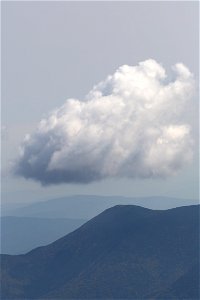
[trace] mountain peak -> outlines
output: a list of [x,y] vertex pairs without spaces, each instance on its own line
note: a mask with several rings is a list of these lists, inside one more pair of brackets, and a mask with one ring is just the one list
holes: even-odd
[[144,299],[152,295],[160,295],[163,291],[171,290],[176,281],[180,285],[188,271],[194,266],[198,266],[199,260],[199,205],[177,208],[164,211],[158,211],[130,205],[118,205],[108,209],[83,225],[75,231],[47,246],[36,249],[25,255],[11,256],[2,256],[2,294],[4,298],[20,299],[34,298],[95,299],[137,298]]

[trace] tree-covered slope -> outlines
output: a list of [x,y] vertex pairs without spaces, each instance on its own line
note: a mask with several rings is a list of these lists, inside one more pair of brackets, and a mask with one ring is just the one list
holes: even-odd
[[[28,298],[42,299],[47,298],[78,299],[98,299],[113,298],[146,299],[154,295],[154,299],[175,286],[194,265],[198,266],[199,252],[199,206],[190,206],[161,211],[152,210],[130,205],[123,206],[119,205],[105,211],[85,224],[75,231],[47,246],[36,249],[25,255],[11,256],[3,254],[1,258],[2,266],[2,299],[10,299]],[[186,288],[185,295],[192,297],[194,289],[198,289],[197,282],[194,287]]]

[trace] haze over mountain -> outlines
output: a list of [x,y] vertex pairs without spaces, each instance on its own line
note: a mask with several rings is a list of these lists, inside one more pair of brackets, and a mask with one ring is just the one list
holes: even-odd
[[200,205],[176,208],[168,210],[153,210],[131,205],[121,205],[108,209],[73,232],[51,244],[34,250],[24,255],[11,256],[7,255],[1,255],[2,269],[2,299],[44,299],[49,298],[58,299],[123,299],[160,299],[161,295],[165,300],[169,295],[173,299],[199,299],[199,209]]
[[80,195],[76,196],[71,196],[28,204],[18,203],[7,205],[2,205],[2,216],[6,216],[1,218],[1,253],[8,254],[20,254],[25,253],[39,246],[46,245],[74,230],[84,223],[84,220],[88,220],[100,213],[104,210],[118,204],[135,204],[150,208],[160,209],[198,203],[197,201],[163,197],[144,197],[134,198],[118,196],[109,196]]
[[87,220],[77,219],[68,219],[44,218],[22,217],[18,217],[11,216],[7,217],[1,217],[1,253],[8,254],[20,254],[25,253],[37,247],[41,246],[46,245],[58,239],[81,226]]
[[37,202],[29,204],[20,205],[17,209],[16,205],[13,209],[10,205],[9,207],[3,206],[2,209],[2,216],[16,216],[31,217],[52,218],[89,219],[97,215],[106,209],[113,206],[120,204],[127,205],[127,204],[143,206],[144,207],[154,209],[166,209],[181,206],[199,204],[198,200],[190,199],[182,199],[165,197],[161,196],[155,197],[137,197],[109,196],[83,195],[75,195],[73,196],[68,196],[60,198]]

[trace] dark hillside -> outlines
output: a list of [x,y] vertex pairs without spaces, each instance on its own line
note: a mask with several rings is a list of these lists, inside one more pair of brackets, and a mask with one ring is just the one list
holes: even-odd
[[183,207],[162,211],[151,210],[131,205],[123,206],[119,205],[105,211],[85,224],[75,231],[47,246],[36,249],[25,255],[12,256],[2,255],[2,299],[32,298],[93,299],[117,298],[146,299],[153,295],[158,300],[161,294],[175,293],[184,281],[188,282],[188,286],[184,283],[185,288],[184,295],[192,298],[198,288],[197,279],[193,286],[189,284],[190,272],[195,264],[198,269],[199,249],[199,206],[193,206]]

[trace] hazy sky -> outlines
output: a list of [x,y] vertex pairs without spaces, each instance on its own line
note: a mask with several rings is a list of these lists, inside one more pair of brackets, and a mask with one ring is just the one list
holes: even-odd
[[[137,196],[160,195],[187,198],[198,198],[198,171],[197,146],[195,148],[195,156],[192,164],[179,171],[178,175],[164,179],[105,179],[99,182],[84,184],[65,184],[43,187],[34,181],[12,176],[9,172],[10,162],[17,157],[18,149],[25,134],[33,131],[40,120],[46,116],[48,112],[64,104],[65,100],[69,98],[83,99],[95,84],[105,79],[108,74],[113,74],[118,67],[125,64],[136,65],[141,61],[151,58],[162,64],[169,73],[171,66],[179,62],[184,63],[191,71],[198,83],[198,2],[89,2],[2,2],[2,123],[3,127],[2,148],[2,201],[31,201],[73,194],[92,194]],[[198,117],[198,98],[196,92],[187,116],[193,127],[193,132],[197,145]]]

